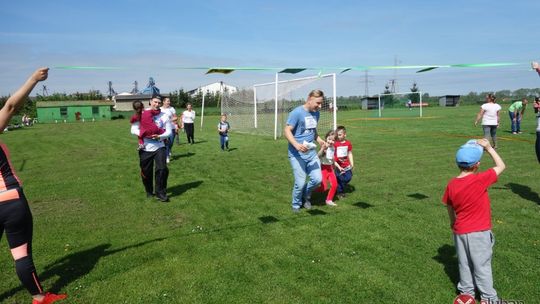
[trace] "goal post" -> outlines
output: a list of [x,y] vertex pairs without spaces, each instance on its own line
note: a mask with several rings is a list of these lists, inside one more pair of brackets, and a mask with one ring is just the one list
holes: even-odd
[[228,121],[230,122],[232,131],[254,134],[273,136],[274,139],[281,138],[289,112],[296,107],[304,104],[309,92],[315,89],[319,89],[326,93],[320,113],[318,130],[321,134],[331,129],[335,129],[337,123],[336,74],[319,75],[294,79],[280,80],[277,72],[274,82],[255,84],[250,88],[224,95],[221,111],[228,115]]
[[[386,114],[387,111],[390,115],[401,116],[416,116],[423,117],[423,107],[425,106],[422,100],[422,92],[418,91],[419,92],[405,92],[389,93],[377,94],[377,103],[376,107],[377,109],[378,117],[383,117],[383,110]],[[416,95],[416,100],[412,101],[414,97],[412,97]],[[409,110],[406,113],[405,110]]]

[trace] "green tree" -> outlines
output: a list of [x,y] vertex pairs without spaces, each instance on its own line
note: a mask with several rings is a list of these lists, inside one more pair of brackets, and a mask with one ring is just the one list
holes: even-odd
[[[394,96],[392,95],[385,95],[381,97],[381,106],[384,107],[393,107],[394,103]],[[386,84],[385,87],[384,94],[391,94],[392,92],[390,90],[389,84]]]
[[413,86],[410,89],[411,94],[408,94],[408,99],[412,101],[413,103],[417,103],[420,101],[420,97],[418,93],[419,89],[416,82],[413,82]]

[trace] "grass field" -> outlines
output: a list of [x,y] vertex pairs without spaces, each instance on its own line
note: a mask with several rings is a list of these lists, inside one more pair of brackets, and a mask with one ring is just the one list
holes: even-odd
[[[69,303],[452,303],[458,278],[456,259],[446,209],[440,202],[447,181],[458,173],[453,160],[457,148],[468,139],[481,136],[481,129],[472,127],[478,106],[453,108],[424,108],[424,118],[375,119],[365,110],[339,112],[338,122],[348,127],[348,137],[353,143],[356,168],[351,184],[355,189],[334,208],[325,207],[321,196],[313,209],[296,215],[291,212],[292,173],[288,162],[286,141],[232,133],[230,152],[221,152],[215,127],[219,117],[206,117],[204,130],[196,129],[196,144],[175,146],[169,181],[170,203],[165,204],[146,198],[138,174],[136,139],[129,134],[129,122],[125,120],[97,123],[39,125],[2,134],[1,139],[10,148],[13,164],[23,182],[34,216],[34,259],[45,288],[69,293]],[[502,113],[499,150],[508,167],[490,192],[496,241],[493,263],[495,286],[502,298],[540,303],[540,249],[540,173],[534,152],[535,122],[530,108],[522,125],[523,135],[510,135],[507,113]],[[4,235],[0,244],[0,303],[29,303],[29,295],[20,287]],[[486,154],[480,168],[485,169],[493,164]]]

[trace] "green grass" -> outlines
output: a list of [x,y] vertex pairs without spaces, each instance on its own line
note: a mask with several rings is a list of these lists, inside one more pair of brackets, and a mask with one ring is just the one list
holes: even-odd
[[[34,259],[45,288],[69,293],[68,303],[414,303],[422,302],[451,303],[454,297],[457,266],[446,210],[440,201],[447,181],[458,173],[453,161],[456,149],[468,139],[481,136],[481,129],[472,127],[478,107],[424,108],[424,118],[376,119],[367,111],[345,111],[338,114],[338,123],[348,126],[348,138],[353,142],[356,167],[351,185],[356,189],[335,208],[324,207],[321,196],[313,211],[291,214],[290,198],[293,179],[287,156],[286,140],[231,133],[231,152],[221,152],[215,127],[219,117],[206,117],[204,130],[196,129],[197,144],[174,146],[174,161],[170,164],[169,191],[171,202],[166,204],[146,199],[139,176],[136,140],[130,133],[127,119],[95,123],[39,125],[2,134],[2,139],[10,148],[13,164],[24,184],[34,217]],[[540,298],[540,203],[538,184],[540,174],[534,152],[535,122],[530,109],[523,124],[524,133],[518,136],[509,135],[507,113],[502,114],[499,151],[508,168],[490,191],[496,240],[493,262],[495,286],[502,297],[533,303]],[[0,303],[29,303],[29,295],[20,287],[4,235],[0,243]],[[486,154],[480,167],[485,170],[493,163]]]

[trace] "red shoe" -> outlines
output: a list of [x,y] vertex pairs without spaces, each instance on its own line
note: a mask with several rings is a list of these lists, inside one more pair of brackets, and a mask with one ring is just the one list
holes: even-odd
[[38,300],[34,299],[32,303],[33,304],[48,304],[53,303],[60,300],[67,298],[67,294],[56,294],[47,292],[44,297],[42,301],[40,303]]

